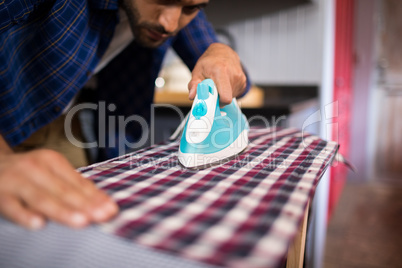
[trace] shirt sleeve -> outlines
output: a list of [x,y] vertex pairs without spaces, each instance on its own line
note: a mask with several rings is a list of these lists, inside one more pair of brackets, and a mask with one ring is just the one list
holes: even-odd
[[29,1],[19,0],[5,0],[0,2],[0,34],[16,24],[21,24],[27,19],[29,15],[43,0],[33,0]]
[[[218,42],[218,38],[212,25],[208,21],[204,12],[200,11],[194,19],[184,28],[179,32],[175,40],[172,45],[173,48],[187,66],[191,71],[193,69],[196,63],[201,56],[212,43]],[[247,79],[247,83],[245,92],[239,97],[244,96],[249,90],[251,86],[251,82],[249,76],[243,65],[243,69],[246,75]]]

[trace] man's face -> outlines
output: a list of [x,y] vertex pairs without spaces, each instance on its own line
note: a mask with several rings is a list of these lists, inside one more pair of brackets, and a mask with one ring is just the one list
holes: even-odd
[[196,16],[200,9],[204,7],[208,4],[209,0],[122,0],[122,7],[126,12],[129,19],[130,25],[135,37],[136,41],[144,46],[152,48],[158,47],[160,45],[169,37],[175,35],[184,27]]

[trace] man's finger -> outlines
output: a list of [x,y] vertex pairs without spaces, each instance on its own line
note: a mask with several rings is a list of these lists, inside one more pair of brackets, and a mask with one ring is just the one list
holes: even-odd
[[217,77],[212,78],[216,84],[217,89],[219,93],[220,105],[222,106],[227,105],[231,103],[233,97],[232,88],[229,77],[226,73],[227,72],[216,72],[218,73],[214,75]]
[[10,195],[2,194],[0,197],[0,213],[5,216],[9,220],[18,224],[24,227],[32,230],[36,230],[42,228],[45,224],[44,218],[40,215],[31,211],[23,206],[20,201],[16,198]]
[[189,99],[192,100],[195,98],[196,94],[196,92],[198,84],[202,82],[205,78],[201,78],[198,76],[193,76],[191,80],[188,85],[189,93]]
[[[83,188],[77,187],[72,183],[65,179],[61,178],[60,174],[55,174],[52,170],[52,168],[44,168],[32,166],[27,170],[20,171],[22,176],[30,177],[32,185],[32,187],[36,187],[43,190],[52,195],[54,199],[60,200],[64,205],[73,209],[79,211],[85,212],[89,207],[89,197],[83,193]],[[60,173],[67,174],[70,172],[76,173],[73,168],[67,165],[68,166],[59,166],[60,169]],[[57,160],[52,163],[57,166]],[[15,187],[14,192],[19,191]],[[13,186],[18,188],[18,185]]]
[[93,182],[83,177],[78,173],[74,171],[69,171],[62,174],[58,175],[68,177],[69,182],[73,184],[76,191],[80,191],[84,196],[86,200],[85,202],[86,212],[90,215],[92,220],[97,222],[101,222],[111,218],[113,216],[118,212],[118,208],[114,201],[102,191],[95,186]]
[[47,218],[55,221],[72,227],[79,228],[86,226],[89,222],[88,218],[85,214],[70,208],[55,198],[44,189],[31,185],[31,186],[21,189],[20,193],[20,197],[26,205],[27,209],[29,209],[40,214],[41,214]]
[[[80,179],[84,181],[68,162],[59,153],[43,150],[36,155],[34,160],[26,160],[22,163],[29,168],[20,170],[19,176],[30,178],[30,186],[43,191],[50,195],[62,205],[72,210],[86,214],[89,219],[91,216],[91,211],[93,208],[93,202],[97,202],[99,198],[95,195],[96,190],[94,186],[91,187],[90,183],[88,181],[89,187],[79,183]],[[41,165],[41,163],[46,163],[50,161],[50,157],[52,165],[47,166]],[[18,184],[15,183],[13,191],[18,193]],[[91,191],[95,194],[86,194],[85,191]],[[85,190],[89,188],[92,190]]]
[[[109,219],[117,213],[118,208],[114,201],[102,191],[96,187],[94,183],[88,179],[84,178],[81,174],[74,170],[70,164],[64,158],[59,160],[57,164],[52,167],[52,170],[55,176],[60,177],[65,183],[69,183],[73,189],[69,192],[70,194],[63,197],[63,202],[70,204],[74,204],[75,207],[80,204],[82,210],[90,216],[93,221],[101,222]],[[75,197],[79,199],[74,200]]]

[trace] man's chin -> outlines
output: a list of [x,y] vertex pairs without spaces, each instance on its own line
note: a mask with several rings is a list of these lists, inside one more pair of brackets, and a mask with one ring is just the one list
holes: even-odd
[[135,41],[142,46],[148,48],[156,48],[162,45],[167,39],[159,40],[154,40],[146,38],[135,38]]

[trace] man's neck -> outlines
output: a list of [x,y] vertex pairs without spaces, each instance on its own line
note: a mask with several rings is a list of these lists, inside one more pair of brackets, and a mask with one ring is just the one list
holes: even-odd
[[124,10],[120,8],[119,13],[120,20],[117,26],[116,26],[114,34],[110,43],[105,53],[96,67],[94,71],[95,74],[105,67],[108,63],[128,46],[134,39],[133,34],[131,30],[128,18]]

